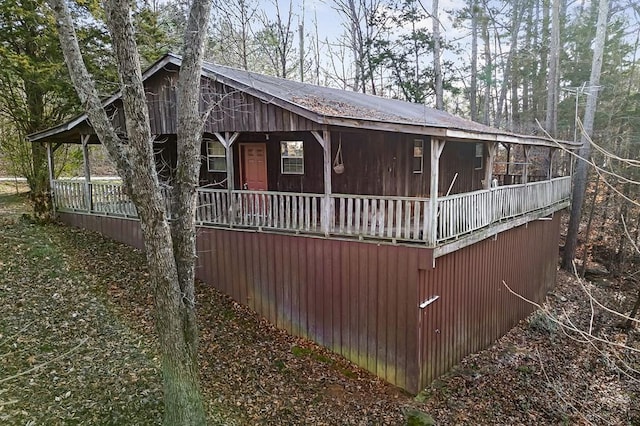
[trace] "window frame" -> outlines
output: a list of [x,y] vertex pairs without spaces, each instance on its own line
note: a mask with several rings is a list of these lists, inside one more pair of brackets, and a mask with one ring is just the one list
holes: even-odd
[[[484,143],[478,142],[476,144],[475,142],[474,153],[474,170],[483,170],[484,168]],[[479,160],[479,164],[475,163]]]
[[[413,174],[422,174],[424,171],[424,139],[414,138],[412,146],[412,170]],[[421,155],[416,155],[416,142],[420,142]],[[420,169],[418,170],[415,169],[415,159],[420,157]]]
[[[222,173],[226,173],[228,170],[227,158],[226,153],[226,149],[224,145],[220,141],[216,140],[207,140],[206,148],[207,160],[207,171],[209,172]],[[211,160],[216,158],[224,158],[224,166],[225,164],[224,170],[216,169],[211,167]],[[212,153],[210,149],[211,144],[216,144],[223,148],[222,149],[223,154],[216,153]]]
[[[281,169],[280,167],[281,174],[286,175],[288,174],[293,175],[305,175],[304,149],[304,140],[280,140],[280,161]],[[299,156],[290,155],[282,148],[289,143],[301,143],[301,155]],[[285,160],[301,160],[301,170],[299,171],[285,170]]]

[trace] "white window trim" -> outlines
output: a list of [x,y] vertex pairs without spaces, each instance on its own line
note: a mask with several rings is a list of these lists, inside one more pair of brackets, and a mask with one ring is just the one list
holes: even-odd
[[[210,172],[215,172],[226,173],[228,168],[228,166],[226,163],[226,149],[222,143],[218,141],[212,140],[208,140],[206,144],[207,156],[207,170]],[[224,170],[214,169],[210,168],[210,163],[209,159],[212,158],[224,158],[225,162],[225,166]],[[225,153],[221,155],[222,154],[212,154],[209,150],[210,143],[216,143],[223,147],[225,151]]]
[[[304,156],[304,141],[300,140],[281,140],[280,144],[281,174],[286,175],[304,175],[305,171]],[[282,144],[291,142],[298,142],[302,143],[303,150],[302,151],[302,156],[298,157],[290,156],[284,156],[282,152]],[[302,159],[302,170],[298,172],[298,171],[294,172],[290,171],[284,171],[284,159],[293,159],[298,158]]]

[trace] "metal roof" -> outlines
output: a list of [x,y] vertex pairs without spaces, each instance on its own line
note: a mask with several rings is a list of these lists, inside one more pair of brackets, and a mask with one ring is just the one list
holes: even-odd
[[[289,110],[319,123],[331,126],[352,127],[420,134],[436,134],[447,139],[487,141],[554,146],[555,142],[546,137],[519,135],[462,118],[424,105],[399,100],[294,81],[205,62],[202,71],[203,76],[211,78]],[[29,135],[29,140],[35,141],[54,137],[62,132],[70,136],[76,126],[86,122],[87,118],[84,114],[68,122],[47,130]],[[166,65],[172,64],[179,67],[182,61],[180,56],[168,53],[143,73],[144,80],[162,70]],[[108,105],[120,97],[120,93],[116,93],[102,104]],[[572,146],[573,142],[562,142]]]

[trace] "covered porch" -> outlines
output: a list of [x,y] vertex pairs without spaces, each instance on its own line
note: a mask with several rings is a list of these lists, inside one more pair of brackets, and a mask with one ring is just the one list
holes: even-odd
[[[199,188],[196,221],[199,226],[239,228],[263,231],[319,235],[329,237],[383,240],[395,243],[421,244],[431,247],[441,246],[475,235],[490,236],[493,228],[496,233],[548,215],[568,206],[571,186],[570,177],[560,177],[544,181],[485,189],[435,198],[435,203],[430,198],[341,194],[326,194]],[[137,218],[135,207],[129,200],[119,183],[104,183],[76,180],[53,180],[52,187],[55,205],[58,211],[132,218]],[[170,203],[171,187],[164,189],[166,201]]]

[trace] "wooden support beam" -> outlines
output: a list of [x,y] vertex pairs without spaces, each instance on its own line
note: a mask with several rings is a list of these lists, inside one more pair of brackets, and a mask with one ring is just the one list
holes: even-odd
[[91,189],[91,184],[90,161],[88,147],[89,135],[81,135],[82,151],[83,155],[83,159],[85,183],[85,205],[88,211],[93,211]]
[[493,177],[493,168],[497,150],[497,143],[493,142],[484,143],[487,148],[487,155],[485,158],[485,165],[484,188],[487,189],[491,188],[491,184]]
[[49,183],[49,190],[51,198],[53,212],[54,218],[56,213],[56,200],[54,190],[54,181],[55,177],[54,160],[52,145],[50,142],[45,143],[47,158],[48,173]]
[[321,221],[322,230],[325,236],[329,236],[330,231],[331,213],[332,176],[331,173],[332,168],[331,147],[331,135],[328,130],[324,130],[321,136],[318,131],[310,131],[314,137],[323,148],[323,166],[324,188],[324,198]]
[[439,160],[445,145],[445,141],[440,139],[432,138],[431,141],[431,150],[430,187],[430,196],[429,200],[430,210],[430,217],[429,226],[427,230],[427,243],[432,247],[436,247],[437,237],[437,230],[438,216],[437,205],[439,181]]
[[549,149],[548,162],[549,162],[547,172],[547,179],[549,180],[553,178],[553,165],[554,157],[556,153],[558,150],[554,148],[550,147]]
[[523,146],[524,156],[525,157],[523,169],[522,182],[524,184],[528,183],[529,163],[529,155],[530,147],[528,146]]
[[225,147],[226,155],[227,186],[228,189],[231,190],[235,189],[235,184],[234,161],[232,145],[236,141],[240,134],[239,132],[225,132],[224,137],[220,132],[215,132],[214,134],[220,143]]
[[45,143],[47,155],[48,174],[49,178],[49,183],[51,192],[53,192],[53,182],[55,178],[54,169],[54,159],[52,145],[50,142],[46,142],[48,143]]

